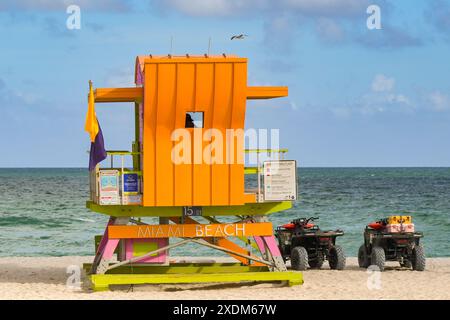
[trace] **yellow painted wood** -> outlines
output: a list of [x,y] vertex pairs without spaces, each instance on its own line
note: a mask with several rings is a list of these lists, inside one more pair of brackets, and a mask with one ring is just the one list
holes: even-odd
[[[248,266],[237,263],[172,263],[167,266],[144,264],[125,265],[107,271],[106,274],[181,274],[190,274],[201,273],[205,274],[210,273],[227,273],[258,272],[270,271],[267,266]],[[87,272],[91,271],[92,263],[83,263],[83,269]]]
[[258,172],[258,168],[256,167],[245,167],[244,172],[244,174],[257,174]]
[[[142,217],[147,216],[170,217],[177,217],[182,216],[182,207],[148,207],[138,206],[116,205],[100,205],[88,200],[86,203],[86,207],[92,211],[115,217]],[[231,216],[246,215],[250,216],[255,215],[268,215],[273,213],[290,209],[292,206],[292,202],[288,201],[283,201],[281,202],[249,203],[244,205],[234,206],[204,206],[202,214],[204,216]]]
[[287,153],[288,151],[288,149],[245,149],[244,152],[247,153]]
[[301,272],[289,271],[285,272],[254,272],[232,273],[191,274],[96,274],[90,276],[94,291],[98,291],[107,290],[110,285],[152,284],[171,284],[194,283],[212,283],[235,282],[261,282],[284,281],[288,282],[289,286],[303,284],[303,277]]

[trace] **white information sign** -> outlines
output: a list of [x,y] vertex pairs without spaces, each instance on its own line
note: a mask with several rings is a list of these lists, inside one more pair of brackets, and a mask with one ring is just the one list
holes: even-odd
[[296,162],[295,160],[279,160],[277,161],[266,161],[263,163],[264,201],[278,201],[295,200],[297,199]]
[[99,205],[116,205],[120,204],[119,185],[119,174],[118,170],[101,170],[99,173]]

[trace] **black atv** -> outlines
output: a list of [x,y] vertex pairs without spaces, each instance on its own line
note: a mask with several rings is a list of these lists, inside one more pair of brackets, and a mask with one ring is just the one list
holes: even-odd
[[385,267],[385,261],[398,261],[401,267],[410,268],[417,271],[425,271],[425,256],[424,249],[420,241],[423,236],[422,232],[387,232],[384,221],[379,221],[371,224],[365,227],[364,236],[364,244],[359,248],[358,255],[358,261],[359,267],[364,268],[374,265],[378,267],[379,271],[384,271]]
[[311,217],[307,219],[302,218],[294,220],[290,223],[276,228],[276,236],[278,240],[280,251],[285,261],[291,259],[291,267],[295,270],[306,270],[309,264],[309,268],[320,269],[326,259],[329,261],[330,269],[341,270],[345,268],[346,258],[342,247],[335,244],[336,237],[344,235],[343,230],[329,231],[323,231],[316,225],[310,223],[319,218]]

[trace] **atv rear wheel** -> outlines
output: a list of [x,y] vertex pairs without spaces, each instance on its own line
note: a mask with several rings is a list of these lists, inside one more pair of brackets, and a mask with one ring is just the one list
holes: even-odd
[[365,244],[361,245],[358,251],[358,264],[360,268],[367,268],[370,264],[370,260],[366,250]]
[[372,248],[371,261],[371,265],[374,265],[378,267],[379,269],[379,271],[384,271],[385,265],[385,252],[383,248],[378,246]]
[[308,255],[307,250],[303,247],[299,246],[292,248],[291,255],[291,265],[292,269],[300,271],[303,271],[307,269],[308,265]]
[[413,270],[420,271],[424,271],[425,269],[426,260],[423,246],[421,245],[416,245],[413,250],[412,253],[411,261]]
[[316,258],[313,260],[309,260],[309,264],[310,268],[315,269],[320,269],[322,266],[324,262],[324,256],[322,252],[318,252],[317,254],[317,258]]
[[332,247],[331,247],[329,251],[329,265],[331,269],[336,270],[342,270],[345,268],[346,260],[345,254],[343,249],[340,245],[336,245]]

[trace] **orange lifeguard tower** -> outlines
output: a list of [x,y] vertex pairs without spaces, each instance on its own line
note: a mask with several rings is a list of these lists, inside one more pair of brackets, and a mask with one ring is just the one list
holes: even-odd
[[[287,149],[244,150],[243,135],[247,99],[266,99],[288,96],[288,87],[247,87],[247,59],[223,54],[219,56],[138,56],[136,60],[135,77],[136,88],[96,88],[92,97],[95,103],[126,102],[135,103],[135,140],[132,145],[132,151],[108,151],[111,161],[110,168],[102,168],[98,165],[91,172],[91,198],[86,205],[90,210],[111,216],[103,237],[97,237],[94,263],[85,265],[95,289],[102,290],[114,284],[173,283],[241,281],[288,281],[291,285],[302,283],[301,273],[288,271],[281,256],[267,215],[290,208],[296,195],[292,194],[282,199],[266,199],[261,180],[265,168],[260,166],[246,168],[243,161],[245,152],[284,154]],[[203,264],[176,263],[169,259],[169,250],[187,243],[194,243],[222,251],[237,259],[236,263],[220,264],[215,263]],[[245,190],[244,174],[258,174],[258,190]],[[159,217],[159,224],[144,224],[142,217]],[[220,216],[235,216],[236,220],[231,223],[219,222]],[[133,168],[125,168],[124,161],[125,156],[132,157]],[[120,168],[114,166],[114,157],[122,157]],[[242,246],[231,240],[232,236],[242,242]],[[180,238],[178,242],[171,243],[170,238]],[[117,253],[117,262],[112,258]]]

